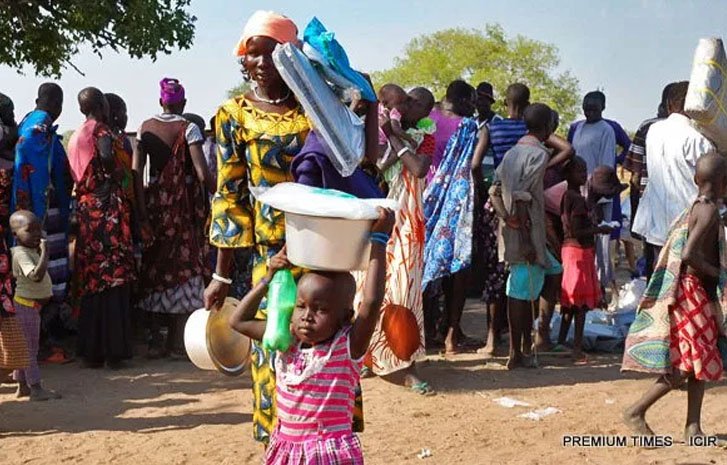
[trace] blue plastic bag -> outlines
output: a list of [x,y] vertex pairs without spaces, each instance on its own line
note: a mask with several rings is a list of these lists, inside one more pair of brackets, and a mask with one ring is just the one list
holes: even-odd
[[318,18],[314,17],[306,27],[302,39],[320,53],[322,57],[328,61],[328,65],[334,70],[348,80],[352,82],[360,89],[362,98],[369,101],[376,101],[377,99],[372,87],[364,77],[358,72],[351,68],[346,52],[340,44],[335,38],[333,32],[328,32]]

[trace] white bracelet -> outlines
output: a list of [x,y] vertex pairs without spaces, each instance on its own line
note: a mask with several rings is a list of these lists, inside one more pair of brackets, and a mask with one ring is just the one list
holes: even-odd
[[405,147],[398,151],[397,156],[399,158],[401,158],[404,153],[412,151],[407,147]]
[[216,273],[213,273],[212,278],[212,279],[222,283],[224,284],[231,285],[233,281],[232,279],[226,278],[220,276]]

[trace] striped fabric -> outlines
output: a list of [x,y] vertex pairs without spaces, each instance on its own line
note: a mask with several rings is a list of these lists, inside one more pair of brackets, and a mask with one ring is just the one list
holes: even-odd
[[48,217],[45,224],[47,235],[46,240],[50,257],[48,271],[52,282],[53,300],[57,302],[64,302],[67,293],[68,285],[70,281],[70,274],[68,252],[68,239],[63,221],[59,208],[50,208],[48,211]]
[[507,151],[517,144],[517,143],[527,132],[527,128],[524,120],[508,119],[499,119],[501,120],[492,121],[489,126],[489,133],[490,145],[494,153],[494,164],[495,168],[499,166]]
[[320,465],[363,464],[361,445],[352,430],[355,390],[363,360],[352,360],[349,351],[350,327],[342,330],[333,338],[332,342],[305,349],[296,346],[286,353],[278,353],[276,360],[276,388],[278,412],[278,423],[266,455],[266,464],[315,464]]
[[155,292],[142,299],[138,304],[139,308],[145,311],[156,313],[173,314],[188,314],[204,306],[203,298],[204,288],[204,281],[202,276],[195,276],[182,284],[167,290],[160,292]]

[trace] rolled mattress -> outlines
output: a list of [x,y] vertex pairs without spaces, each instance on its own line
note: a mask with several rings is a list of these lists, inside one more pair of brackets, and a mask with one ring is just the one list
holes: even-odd
[[685,112],[694,122],[697,128],[714,143],[720,152],[727,153],[727,59],[722,40],[717,38],[702,38],[699,42],[695,52],[690,82],[685,103]]

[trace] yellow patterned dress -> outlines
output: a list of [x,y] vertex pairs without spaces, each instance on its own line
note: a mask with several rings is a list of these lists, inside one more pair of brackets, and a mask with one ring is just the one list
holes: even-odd
[[[285,238],[283,213],[258,202],[250,193],[249,186],[273,186],[279,182],[293,182],[289,167],[294,157],[300,150],[310,129],[309,123],[300,106],[283,114],[264,112],[256,108],[241,95],[225,102],[216,113],[217,131],[218,188],[212,200],[212,217],[210,233],[210,244],[219,248],[254,248],[253,283],[257,283],[267,273],[266,264],[267,258],[275,254],[283,245]],[[264,350],[260,344],[254,341],[251,366],[253,382],[253,435],[256,440],[267,443],[275,418],[275,378],[271,354]],[[266,302],[262,303],[256,318],[266,319]]]

